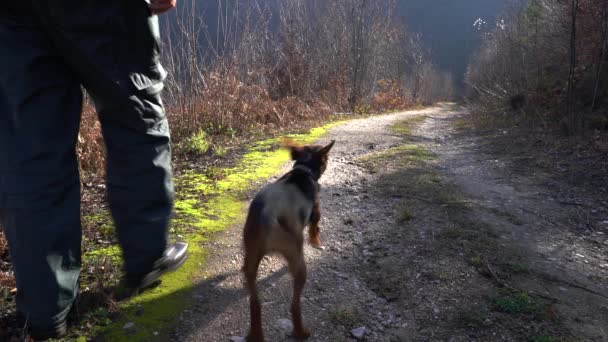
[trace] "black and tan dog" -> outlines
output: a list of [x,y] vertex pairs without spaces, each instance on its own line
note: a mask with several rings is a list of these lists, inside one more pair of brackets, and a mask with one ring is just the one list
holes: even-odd
[[250,295],[250,329],[247,341],[264,341],[261,320],[261,308],[257,293],[256,282],[257,270],[260,262],[266,254],[279,253],[287,260],[290,273],[294,278],[294,286],[291,310],[293,325],[293,338],[304,339],[310,336],[310,332],[304,327],[301,314],[300,299],[306,279],[306,267],[303,254],[304,228],[309,225],[309,242],[315,246],[320,246],[319,229],[320,212],[318,195],[320,188],[318,181],[327,166],[328,154],[335,141],[326,146],[299,146],[290,141],[286,141],[286,147],[290,150],[292,158],[295,162],[292,170],[275,182],[263,188],[255,197],[251,204],[244,229],[244,239],[245,257],[243,269]]

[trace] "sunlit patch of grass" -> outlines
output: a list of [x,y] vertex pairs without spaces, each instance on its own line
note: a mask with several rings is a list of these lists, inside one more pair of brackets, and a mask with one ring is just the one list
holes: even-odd
[[376,153],[359,158],[359,161],[369,170],[377,172],[385,168],[387,163],[390,162],[395,166],[402,168],[407,168],[419,166],[423,162],[435,159],[437,157],[431,152],[418,145],[407,144],[395,147]]
[[412,134],[414,128],[424,122],[428,117],[424,115],[417,115],[401,121],[396,123],[391,126],[392,131],[402,136],[406,137]]

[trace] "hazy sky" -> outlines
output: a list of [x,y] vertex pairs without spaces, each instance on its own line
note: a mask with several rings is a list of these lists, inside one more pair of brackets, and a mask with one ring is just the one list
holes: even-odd
[[468,58],[478,45],[479,41],[479,32],[472,26],[476,19],[481,18],[490,24],[494,23],[497,15],[503,8],[508,0],[400,0],[401,11],[411,31],[423,34],[426,45],[432,49],[435,61],[442,69],[453,72],[456,79],[461,79],[466,69]]

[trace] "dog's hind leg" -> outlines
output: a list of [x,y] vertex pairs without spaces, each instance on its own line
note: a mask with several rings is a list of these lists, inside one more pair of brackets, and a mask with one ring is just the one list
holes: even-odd
[[320,234],[320,230],[318,225],[321,217],[319,201],[315,200],[310,218],[309,229],[308,231],[309,235],[309,240],[310,244],[316,247],[320,247],[321,245]]
[[263,257],[263,253],[257,253],[246,247],[244,266],[243,268],[250,297],[250,330],[247,339],[250,342],[259,342],[264,341],[262,326],[261,307],[258,296],[256,281],[258,267],[260,262]]
[[294,283],[293,296],[291,306],[291,310],[293,326],[293,337],[297,339],[306,339],[312,334],[304,327],[302,318],[301,307],[301,296],[306,280],[307,272],[301,242],[298,248],[284,256],[287,258],[289,266],[289,270],[294,279]]

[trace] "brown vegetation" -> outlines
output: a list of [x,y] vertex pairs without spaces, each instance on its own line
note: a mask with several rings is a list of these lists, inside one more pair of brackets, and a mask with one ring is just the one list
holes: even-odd
[[444,87],[442,82],[451,80],[439,73],[428,60],[428,55],[418,42],[418,38],[405,30],[396,15],[396,4],[393,0],[322,1],[286,0],[272,5],[266,1],[245,1],[232,6],[225,1],[219,2],[223,17],[218,19],[219,32],[215,35],[207,31],[207,25],[195,14],[200,12],[195,1],[188,3],[177,16],[177,22],[166,35],[166,63],[171,75],[168,84],[168,103],[172,110],[173,124],[177,137],[190,135],[201,128],[209,128],[212,133],[221,133],[228,129],[238,132],[255,127],[261,129],[286,127],[297,121],[325,117],[335,111],[352,111],[361,106],[377,110],[401,109],[417,102],[430,102],[451,97],[451,87]]
[[[236,2],[217,0],[218,12],[214,22],[208,23],[201,4],[196,1],[187,1],[177,10],[174,18],[163,23],[163,64],[169,70],[165,98],[177,154],[188,153],[179,142],[201,133],[211,142],[217,136],[232,138],[254,132],[267,132],[299,126],[303,123],[326,119],[335,112],[353,112],[359,114],[404,109],[417,104],[428,104],[452,98],[453,86],[451,75],[438,71],[431,62],[430,53],[422,45],[418,36],[407,31],[397,14],[397,3],[393,0],[341,0],[328,2],[319,0],[287,0],[274,3],[267,0],[251,0]],[[78,147],[81,169],[87,182],[103,175],[104,151],[99,126],[92,107],[87,105],[84,113]],[[218,27],[213,32],[208,27]]]
[[608,117],[605,113],[608,95],[607,45],[608,1],[604,0],[532,0],[524,8],[513,9],[500,18],[493,29],[483,34],[483,44],[476,56],[472,59],[466,77],[469,102],[474,111],[495,118],[505,117],[506,113],[520,113],[523,115],[507,115],[513,124],[526,120],[534,123],[533,127],[558,128],[567,135],[578,136],[607,129]]

